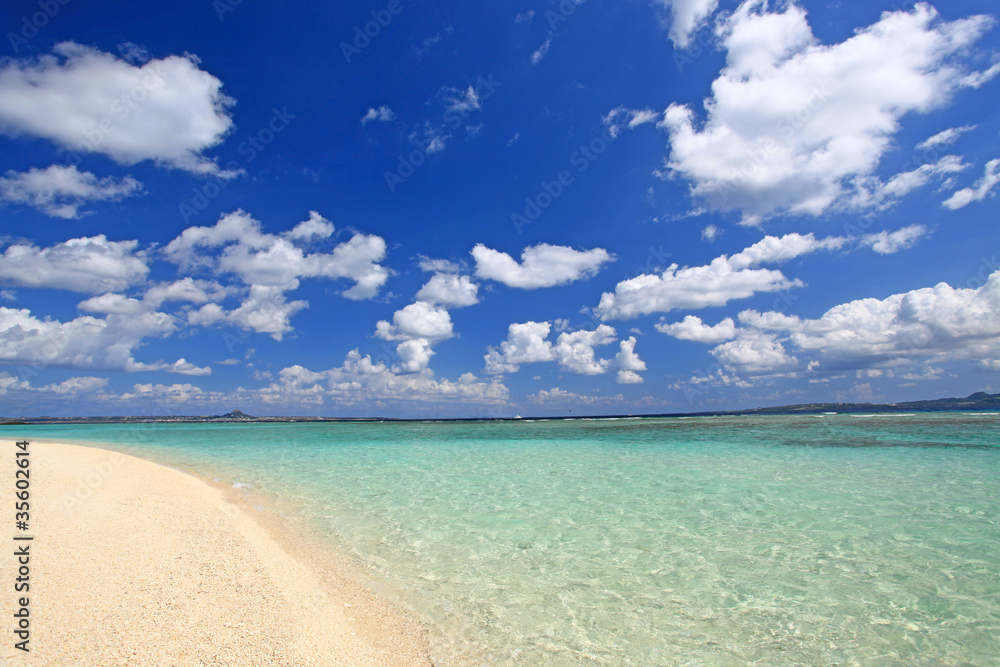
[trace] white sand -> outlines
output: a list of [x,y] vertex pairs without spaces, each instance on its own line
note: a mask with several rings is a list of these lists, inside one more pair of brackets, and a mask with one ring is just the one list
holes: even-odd
[[419,622],[379,598],[351,576],[309,565],[290,542],[282,544],[254,515],[227,492],[187,474],[126,455],[89,447],[31,442],[31,561],[30,602],[31,624],[30,655],[14,649],[12,614],[15,608],[14,563],[14,444],[3,441],[0,504],[6,508],[0,571],[4,625],[0,665],[379,665],[430,665],[427,631]]

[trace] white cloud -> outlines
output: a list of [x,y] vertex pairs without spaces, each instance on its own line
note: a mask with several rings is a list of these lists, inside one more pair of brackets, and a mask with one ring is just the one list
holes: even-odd
[[478,285],[467,276],[463,276],[447,273],[436,273],[421,289],[415,297],[419,300],[434,304],[439,304],[446,307],[462,307],[474,305],[479,302],[478,295]]
[[615,258],[602,248],[580,251],[564,246],[556,246],[543,243],[523,249],[520,264],[507,254],[478,243],[471,252],[476,261],[476,277],[498,281],[508,286],[524,289],[533,289],[565,284],[596,274],[602,266]]
[[429,371],[410,373],[391,369],[381,362],[373,361],[369,355],[362,356],[357,349],[350,351],[341,366],[320,372],[314,372],[300,366],[294,366],[283,369],[275,382],[254,394],[266,402],[301,404],[307,402],[320,404],[329,399],[341,406],[368,405],[376,401],[386,401],[414,403],[446,403],[466,405],[496,405],[505,403],[509,395],[507,387],[497,378],[487,381],[478,380],[472,373],[463,374],[457,381],[436,380]]
[[361,119],[362,126],[366,125],[369,122],[375,121],[382,122],[387,122],[392,121],[395,117],[394,112],[387,106],[384,105],[377,108],[369,108],[366,113]]
[[88,299],[78,304],[78,308],[84,311],[111,314],[133,315],[153,311],[151,305],[121,294],[105,293],[105,294]]
[[[299,283],[294,280],[292,284],[279,286],[254,284],[250,285],[248,294],[239,307],[225,315],[226,321],[262,333],[270,334],[273,339],[281,341],[284,335],[294,330],[290,322],[292,315],[309,306],[307,301],[301,300],[288,301],[285,294],[285,289],[295,289]],[[201,316],[189,317],[189,323],[198,323],[209,324],[215,310],[206,310],[207,305],[200,310]]]
[[177,329],[173,318],[163,313],[151,311],[133,312],[128,311],[109,314],[103,319],[85,315],[66,322],[38,319],[27,309],[13,309],[0,307],[0,361],[7,363],[19,363],[66,368],[123,371],[149,371],[156,370],[195,375],[209,374],[210,368],[200,368],[181,359],[172,363],[163,362],[145,363],[136,361],[132,354],[144,338],[165,336]]
[[[453,336],[453,325],[447,308],[468,306],[478,303],[478,286],[467,277],[449,273],[435,273],[416,295],[417,300],[394,313],[392,323],[382,320],[376,324],[376,337],[392,341],[400,341],[395,350],[401,362],[392,368],[393,372],[402,373],[424,372],[433,354],[432,345]],[[440,261],[432,261],[427,265],[443,266]]]
[[45,391],[60,395],[66,395],[75,396],[81,393],[91,393],[103,389],[107,386],[108,382],[107,378],[84,376],[79,376],[70,378],[60,383],[55,383],[41,387],[39,390],[45,392]]
[[940,178],[966,170],[969,165],[962,162],[960,157],[953,155],[941,157],[936,163],[925,164],[913,170],[897,174],[884,183],[876,177],[858,178],[853,183],[855,190],[846,206],[855,209],[883,210],[893,205],[901,198],[916,188],[924,186],[933,178]]
[[434,353],[431,347],[431,343],[426,339],[419,338],[404,341],[399,344],[396,349],[400,362],[398,366],[394,367],[394,371],[405,373],[415,373],[423,371],[428,367],[430,359]]
[[714,326],[705,325],[699,317],[692,315],[687,315],[682,321],[669,324],[662,321],[655,325],[656,330],[679,339],[711,344],[716,344],[734,338],[736,334],[736,327],[732,318],[726,318]]
[[528,22],[528,23],[532,22],[535,15],[535,10],[530,10],[523,13],[518,13],[515,18],[515,22],[518,23]]
[[755,224],[776,213],[816,216],[852,197],[851,180],[872,176],[906,113],[925,113],[945,105],[955,90],[970,83],[962,80],[966,66],[960,61],[993,21],[984,15],[945,23],[931,6],[920,2],[910,11],[885,12],[880,21],[838,44],[820,45],[814,37],[802,9],[791,3],[780,13],[769,12],[763,0],[748,0],[717,26],[717,34],[727,54],[727,65],[712,86],[712,97],[704,102],[709,114],[702,128],[696,127],[693,110],[675,102],[667,110],[662,125],[670,134],[669,173],[691,180],[691,192],[717,210],[742,212],[744,224]]
[[603,396],[595,395],[591,396],[583,395],[574,392],[563,390],[558,387],[554,387],[550,390],[540,390],[536,393],[528,396],[527,400],[532,403],[540,405],[554,404],[559,405],[608,405],[625,403],[625,398],[621,393],[614,396]]
[[865,235],[861,241],[865,244],[870,245],[875,252],[881,254],[891,254],[914,245],[917,241],[929,234],[929,230],[922,225],[915,224],[890,232],[883,231],[875,234]]
[[80,153],[100,152],[120,163],[130,165],[145,160],[196,173],[232,176],[201,153],[221,142],[234,125],[227,109],[233,102],[221,92],[222,81],[199,69],[195,56],[172,56],[135,65],[87,46],[65,41],[54,48],[54,54],[33,59],[7,60],[0,69],[0,130],[10,135],[26,134],[41,137]]
[[529,321],[524,323],[513,323],[509,325],[507,339],[500,344],[499,350],[490,346],[485,357],[486,365],[485,372],[489,374],[513,373],[518,371],[520,364],[550,361],[554,359],[551,342],[546,340],[551,329],[550,323]]
[[100,179],[90,172],[81,172],[74,166],[53,165],[45,169],[32,168],[27,172],[8,171],[6,177],[0,178],[0,201],[31,206],[50,216],[65,219],[75,219],[81,216],[80,207],[91,201],[117,201],[140,192],[142,185],[130,175],[118,180],[110,176]]
[[333,224],[324,218],[317,211],[310,211],[307,219],[299,223],[291,229],[281,234],[282,237],[291,241],[314,241],[324,239],[333,235],[335,228]]
[[977,89],[1000,74],[1000,62],[996,62],[986,70],[968,74],[959,81],[961,86]]
[[924,150],[952,144],[963,134],[969,131],[976,129],[977,125],[968,125],[964,126],[949,128],[940,132],[917,144],[916,148],[919,150]]
[[611,111],[606,115],[602,117],[602,122],[608,129],[609,134],[613,137],[617,137],[623,128],[633,129],[636,127],[655,121],[660,118],[661,114],[650,109],[628,109],[622,106],[619,106]]
[[452,322],[448,311],[442,307],[423,301],[416,301],[395,312],[392,323],[384,320],[378,322],[376,326],[376,336],[385,340],[404,340],[425,339],[438,340],[452,337]]
[[475,86],[470,85],[463,91],[450,87],[446,87],[442,88],[439,94],[446,104],[446,112],[460,114],[463,118],[473,111],[481,109],[482,104],[482,100]]
[[983,177],[977,181],[973,187],[957,191],[942,204],[952,210],[956,210],[976,201],[980,201],[991,195],[993,189],[1000,181],[1000,159],[995,159],[987,162]]
[[790,356],[774,334],[755,330],[740,330],[736,338],[715,348],[711,352],[726,368],[748,373],[781,371],[795,367],[798,363],[796,358]]
[[[576,374],[587,375],[603,374],[612,367],[612,359],[596,359],[595,347],[616,342],[615,328],[601,324],[594,331],[580,330],[574,332],[564,331],[557,338],[554,344],[547,339],[551,329],[551,323],[530,321],[523,323],[513,323],[509,325],[507,339],[497,347],[489,347],[484,357],[486,374],[504,374],[517,372],[522,364],[556,361],[562,369]],[[638,362],[638,357],[626,359],[622,357],[624,363]],[[638,370],[626,366],[624,370]]]
[[532,55],[530,60],[532,65],[536,65],[542,61],[548,52],[551,45],[551,38],[548,38]]
[[208,326],[226,320],[226,312],[221,306],[215,303],[209,303],[196,310],[189,311],[187,315],[187,322],[192,325],[199,326]]
[[832,250],[842,246],[847,239],[839,237],[829,237],[817,240],[812,234],[802,235],[794,233],[779,237],[767,236],[757,243],[730,257],[722,255],[707,265],[681,268],[675,263],[658,275],[644,274],[618,283],[614,292],[604,292],[595,312],[602,320],[625,319],[656,312],[666,313],[678,309],[697,309],[712,306],[721,306],[735,299],[747,298],[759,292],[772,292],[802,286],[800,281],[787,279],[780,271],[753,267],[760,264],[785,261],[818,250]]
[[460,266],[456,263],[442,259],[433,259],[421,255],[419,258],[419,266],[422,271],[436,273],[456,273],[460,270]]
[[637,372],[648,370],[646,365],[635,352],[636,338],[631,336],[619,342],[620,351],[616,355],[614,362],[614,367],[618,369],[616,382],[620,384],[633,384],[642,383],[643,379]]
[[84,376],[71,377],[61,382],[35,387],[27,380],[20,379],[7,373],[0,373],[0,396],[14,392],[20,395],[28,393],[32,394],[32,400],[36,400],[45,395],[63,398],[75,398],[82,393],[88,394],[101,391],[109,383],[107,378]]
[[425,122],[422,128],[422,138],[420,131],[412,132],[408,137],[410,141],[422,147],[425,152],[430,155],[443,151],[447,145],[447,141],[453,137],[448,133],[444,127],[438,127]]
[[595,347],[609,344],[615,342],[616,338],[615,329],[607,325],[601,324],[593,331],[580,330],[575,332],[564,332],[559,335],[552,350],[556,360],[563,369],[580,375],[593,375],[606,373],[612,360],[595,358]]
[[[388,278],[388,270],[378,263],[385,257],[386,243],[381,237],[356,233],[348,241],[337,244],[330,253],[309,252],[302,246],[332,237],[334,226],[313,211],[307,219],[281,235],[270,234],[263,231],[259,222],[241,210],[221,217],[216,226],[187,228],[164,248],[165,257],[187,270],[204,269],[219,275],[234,274],[248,287],[248,295],[237,309],[227,314],[218,307],[205,307],[187,316],[191,324],[209,324],[224,320],[250,327],[261,333],[269,333],[277,340],[292,329],[289,318],[308,304],[304,301],[288,301],[285,293],[297,289],[301,278],[345,278],[356,283],[341,294],[356,300],[373,298]],[[193,302],[199,303],[198,285],[188,285],[188,295]],[[220,290],[214,290],[213,294],[204,294],[210,298],[221,296]],[[201,283],[208,290],[216,283]]]
[[72,239],[41,250],[33,245],[16,244],[7,247],[0,257],[0,281],[23,287],[52,288],[91,293],[122,290],[145,279],[149,271],[144,254],[135,252],[138,241],[108,241],[104,235]]
[[810,356],[809,369],[830,372],[875,368],[886,369],[926,362],[935,363],[957,360],[969,360],[984,363],[1000,358],[1000,271],[996,271],[981,288],[954,288],[946,283],[890,296],[884,299],[862,299],[835,306],[818,318],[810,320],[778,313],[741,312],[739,318],[746,328],[740,329],[736,340],[712,351],[721,362],[753,372],[780,371],[788,368],[796,360],[783,349],[785,345],[791,346],[797,354]]
[[710,243],[714,242],[717,237],[722,233],[722,230],[713,224],[709,224],[702,230],[701,237],[704,240]]
[[718,0],[654,0],[655,3],[660,5],[669,11],[671,15],[669,35],[676,49],[688,49],[692,34],[704,24],[718,6]]
[[162,283],[149,287],[142,299],[154,307],[158,307],[165,301],[180,301],[201,304],[220,301],[235,290],[229,287],[225,287],[214,281],[206,280],[197,280],[190,277],[186,277],[170,283]]

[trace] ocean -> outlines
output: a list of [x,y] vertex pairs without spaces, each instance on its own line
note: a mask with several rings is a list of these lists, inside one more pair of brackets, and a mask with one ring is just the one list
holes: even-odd
[[355,557],[375,586],[390,589],[445,635],[497,665],[1000,665],[1000,415],[968,413],[920,413],[911,415],[827,415],[464,422],[144,424],[4,427],[5,437],[93,442],[182,468],[274,500],[277,511],[295,514],[322,538]]

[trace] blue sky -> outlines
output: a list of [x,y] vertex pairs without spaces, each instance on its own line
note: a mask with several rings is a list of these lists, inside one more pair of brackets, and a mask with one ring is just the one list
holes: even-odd
[[160,4],[37,1],[4,3],[0,100],[0,413],[8,415],[252,413],[414,417],[685,412],[817,401],[898,401],[1000,390],[1000,235],[995,194],[1000,177],[1000,33],[991,3],[732,2],[705,0],[467,3],[271,4],[225,0]]

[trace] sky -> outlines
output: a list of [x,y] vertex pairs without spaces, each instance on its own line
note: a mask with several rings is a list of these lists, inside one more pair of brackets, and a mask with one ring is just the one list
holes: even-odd
[[237,408],[251,414],[362,417],[490,417],[691,412],[810,402],[892,402],[1000,391],[1000,107],[1000,11],[986,0],[927,3],[697,0],[456,2],[280,3],[234,0],[163,3],[62,0],[10,1],[0,13],[0,416],[219,414]]

